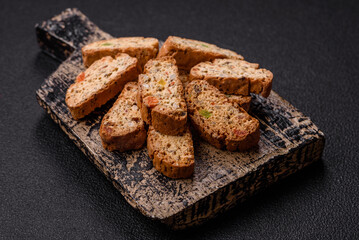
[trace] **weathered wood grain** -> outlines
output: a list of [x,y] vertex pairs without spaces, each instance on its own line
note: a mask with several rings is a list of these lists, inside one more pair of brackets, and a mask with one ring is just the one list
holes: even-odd
[[[81,121],[73,121],[64,100],[66,91],[79,72],[83,69],[81,55],[78,47],[88,42],[110,37],[95,26],[77,10],[66,10],[72,14],[79,15],[89,28],[86,36],[81,36],[81,41],[76,43],[73,52],[41,86],[37,93],[37,99],[39,103],[53,119],[95,165],[113,184],[122,194],[128,202],[146,216],[163,222],[174,228],[183,228],[202,223],[225,211],[254,194],[258,191],[283,178],[292,174],[315,161],[321,158],[324,145],[324,135],[309,118],[305,116],[273,91],[267,100],[259,96],[252,96],[251,114],[260,120],[261,136],[258,147],[247,152],[237,153],[218,150],[210,145],[195,137],[195,167],[193,179],[175,180],[163,176],[152,167],[152,162],[147,153],[147,149],[122,153],[112,153],[103,149],[98,131],[102,117],[111,104],[106,105]],[[51,25],[55,21],[66,21],[63,15],[52,20]],[[48,24],[44,24],[42,29],[46,29]],[[61,41],[61,37],[56,35],[56,39]]]
[[69,8],[64,11],[60,14],[44,22],[35,25],[36,36],[40,47],[44,52],[61,61],[67,59],[72,53],[76,49],[82,46],[88,42],[92,42],[98,39],[107,39],[112,37],[100,29],[76,8],[71,9]]

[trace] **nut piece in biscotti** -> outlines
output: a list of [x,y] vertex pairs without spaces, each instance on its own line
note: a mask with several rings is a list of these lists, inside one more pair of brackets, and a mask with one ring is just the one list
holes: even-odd
[[152,59],[145,65],[144,74],[140,74],[138,82],[139,86],[139,90],[137,100],[139,107],[140,105],[142,118],[148,125],[152,125],[155,129],[163,134],[170,135],[177,135],[186,130],[187,116],[187,110],[186,103],[184,99],[184,90],[178,75],[178,70],[174,59],[170,57],[163,57],[165,58]]
[[184,89],[190,81],[189,80],[189,71],[181,69],[179,69],[179,79],[181,80],[183,87]]
[[139,65],[143,70],[143,67],[148,60],[152,58],[155,58],[158,52],[159,44],[158,40],[154,38],[134,37],[122,37],[124,38],[119,38],[94,42],[87,45],[82,48],[82,52],[83,60],[85,67],[89,67],[93,62],[105,56],[110,56],[114,57],[119,53],[126,53],[132,57],[137,57]]
[[248,112],[250,108],[251,98],[251,96],[235,95],[230,95],[226,94],[225,96],[227,97],[230,102],[236,103],[242,108],[246,111]]
[[186,100],[188,107],[188,114],[194,128],[198,132],[200,136],[214,146],[221,149],[226,149],[230,151],[245,150],[257,145],[260,136],[259,127],[259,121],[252,117],[235,103],[230,102],[226,96],[215,87],[211,85],[206,81],[201,80],[197,80],[189,83],[186,88]]
[[190,81],[195,80],[205,80],[218,88],[226,94],[249,95],[250,91],[252,93],[260,94],[265,97],[269,96],[272,86],[273,75],[269,70],[263,69],[259,69],[259,64],[251,63],[242,60],[230,59],[216,59],[211,62],[202,62],[193,67],[190,72]]
[[175,136],[165,135],[157,131],[150,125],[148,132],[147,145],[148,152],[151,159],[153,159],[153,166],[160,172],[166,176],[172,178],[187,178],[193,175],[194,167],[194,151],[192,137],[188,127],[182,135]]
[[128,82],[125,86],[122,92],[110,110],[105,115],[102,120],[99,132],[104,148],[110,151],[117,150],[121,152],[131,150],[140,149],[144,144],[146,140],[146,135],[147,135],[144,122],[141,118],[141,114],[136,102],[136,97],[138,89],[136,82]]
[[86,71],[79,74],[76,79],[75,83],[68,88],[65,101],[74,119],[77,120],[82,118],[89,114],[97,108],[101,106],[114,97],[121,91],[126,83],[134,80],[138,77],[139,71],[137,64],[137,59],[126,54],[120,54],[113,58],[109,56],[100,59],[93,64]]
[[158,54],[158,57],[171,56],[175,58],[177,64],[180,69],[190,70],[194,66],[199,63],[205,61],[210,61],[217,58],[243,59],[243,57],[233,51],[226,49],[220,48],[215,45],[200,41],[189,39],[182,38],[174,36],[169,36],[161,48]]

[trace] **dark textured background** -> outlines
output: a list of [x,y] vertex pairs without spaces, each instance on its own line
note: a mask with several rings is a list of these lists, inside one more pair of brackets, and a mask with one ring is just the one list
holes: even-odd
[[[316,238],[359,239],[359,155],[358,138],[359,46],[359,4],[354,2],[335,1],[324,2],[306,1],[301,2],[287,1],[224,1],[212,2],[204,1],[172,3],[167,2],[117,1],[42,1],[32,2],[2,1],[0,12],[0,233],[0,239],[23,238],[62,238],[187,239],[191,238],[214,239],[312,239]],[[169,34],[203,40],[236,50],[250,61],[257,62],[274,73],[274,90],[311,118],[326,135],[326,146],[322,161],[286,179],[230,211],[200,227],[174,233],[159,223],[148,220],[130,206],[124,199],[76,147],[36,102],[35,91],[47,76],[55,70],[59,63],[40,51],[35,40],[34,24],[58,14],[67,7],[77,7],[102,29],[115,36],[152,36],[164,40]]]

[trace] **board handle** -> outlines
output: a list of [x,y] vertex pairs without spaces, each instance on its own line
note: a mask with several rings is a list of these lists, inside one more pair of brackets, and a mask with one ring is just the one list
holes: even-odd
[[46,53],[58,60],[63,61],[69,57],[75,50],[80,48],[95,39],[107,39],[112,37],[101,30],[92,22],[82,12],[75,8],[69,8],[50,19],[37,24],[35,26],[37,41],[41,49]]

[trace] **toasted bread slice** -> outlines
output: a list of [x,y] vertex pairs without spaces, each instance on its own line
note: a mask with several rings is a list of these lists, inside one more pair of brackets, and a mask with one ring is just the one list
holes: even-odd
[[247,112],[249,111],[250,107],[251,100],[251,96],[235,95],[230,95],[226,94],[226,96],[230,102],[236,103],[237,104]]
[[186,178],[190,177],[193,173],[194,169],[194,151],[192,137],[190,130],[187,125],[185,132],[181,135],[176,136],[164,135],[157,131],[150,125],[148,132],[147,147],[150,158],[153,159],[153,166],[160,172],[166,176],[172,178]]
[[97,61],[89,68],[84,72],[80,73],[76,79],[75,83],[68,88],[65,101],[74,119],[78,120],[84,117],[97,108],[101,106],[114,97],[121,91],[126,83],[130,81],[136,80],[139,73],[139,70],[137,66],[137,59],[125,54],[120,54],[115,58],[108,56]]
[[150,60],[145,66],[144,73],[139,76],[139,89],[137,101],[141,109],[141,114],[142,118],[147,124],[152,125],[155,129],[163,134],[170,135],[177,135],[185,131],[187,120],[187,110],[186,103],[184,99],[184,90],[178,75],[178,70],[174,59],[170,57],[163,57],[165,58],[154,59]]
[[230,102],[226,96],[215,87],[211,85],[206,81],[201,80],[197,80],[189,83],[186,88],[186,100],[188,107],[188,113],[194,129],[197,130],[200,136],[214,146],[221,149],[226,149],[230,151],[245,150],[257,145],[260,136],[259,127],[259,121],[252,117],[235,103]]
[[132,57],[137,57],[139,65],[143,70],[143,67],[148,60],[156,57],[159,48],[159,44],[158,40],[154,38],[134,37],[123,37],[114,39],[100,41],[91,43],[83,47],[82,50],[83,60],[85,67],[89,67],[92,63],[101,58],[105,56],[110,56],[114,57],[119,53],[126,53]]
[[105,115],[102,120],[99,132],[104,148],[110,151],[118,150],[118,151],[122,152],[130,150],[140,149],[144,144],[146,140],[146,135],[147,135],[144,122],[141,118],[141,114],[136,102],[136,97],[138,89],[136,82],[128,82],[125,86],[122,92],[110,110]]
[[243,59],[243,57],[233,51],[226,49],[220,48],[215,45],[200,41],[189,39],[182,38],[174,36],[169,36],[161,48],[158,54],[158,57],[171,56],[175,58],[177,64],[180,69],[190,70],[194,66],[199,63],[205,61],[210,61],[217,58],[224,58]]
[[269,70],[263,69],[259,69],[259,64],[251,63],[242,60],[232,59],[216,59],[211,62],[202,62],[193,67],[190,72],[190,81],[195,80],[205,80],[218,88],[226,94],[249,95],[249,92],[259,94],[265,97],[268,97],[271,91],[273,75]]

